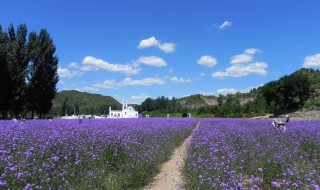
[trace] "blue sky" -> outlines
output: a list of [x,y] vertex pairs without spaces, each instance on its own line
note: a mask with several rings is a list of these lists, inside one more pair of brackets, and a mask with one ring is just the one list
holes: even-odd
[[1,2],[0,11],[0,24],[5,30],[11,22],[14,26],[25,23],[30,31],[38,31],[42,28],[46,28],[53,39],[57,49],[56,54],[59,58],[59,78],[58,91],[75,89],[86,92],[112,96],[119,101],[128,100],[129,103],[140,103],[148,97],[155,98],[162,96],[179,98],[188,95],[199,94],[214,95],[248,91],[252,88],[257,87],[302,68],[320,69],[320,26],[319,22],[320,14],[320,0],[190,0],[186,1],[178,0],[92,0],[69,0],[65,1],[59,0],[12,0]]

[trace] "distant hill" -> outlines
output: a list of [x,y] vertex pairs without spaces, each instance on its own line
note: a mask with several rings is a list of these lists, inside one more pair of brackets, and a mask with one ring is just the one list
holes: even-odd
[[[181,105],[182,107],[190,109],[197,109],[201,107],[210,106],[217,106],[219,103],[219,99],[220,97],[223,104],[226,101],[227,97],[225,96],[219,96],[209,95],[195,94],[197,95],[193,95],[177,99],[177,100]],[[237,98],[240,100],[240,104],[243,105],[250,101],[252,101],[255,99],[256,95],[256,93],[242,93],[238,92],[240,93],[232,94],[228,95],[235,98]]]
[[[286,83],[285,78],[292,77],[290,78],[295,78],[296,75],[300,75],[307,76],[310,82],[310,92],[309,101],[313,101],[315,99],[320,99],[320,72],[316,70],[308,69],[301,69],[289,75],[283,77],[278,80],[269,82],[263,86],[252,90],[250,92],[244,93],[229,94],[228,96],[234,98],[238,99],[241,105],[243,105],[249,102],[254,100],[258,95],[262,93],[262,90],[265,90],[265,88],[271,89],[275,87],[279,88],[283,88],[283,83]],[[181,105],[182,107],[190,109],[197,109],[201,107],[210,106],[215,106],[219,104],[219,96],[215,96],[211,95],[210,96],[198,94],[193,95],[177,99],[177,100]],[[227,96],[220,96],[221,100],[223,103],[227,100]],[[280,83],[276,86],[272,86],[272,83]]]
[[198,94],[180,98],[169,99],[162,96],[155,99],[147,98],[139,107],[139,112],[151,115],[162,116],[168,113],[185,113],[189,112],[198,115],[221,117],[249,117],[272,113],[276,115],[284,113],[290,113],[305,110],[320,110],[320,70],[307,69],[303,68],[289,75],[281,77],[277,80],[269,82],[260,87],[252,89],[246,93],[241,93],[213,96],[214,95],[209,96]]
[[84,92],[80,92],[75,90],[67,90],[65,91],[58,92],[52,102],[53,104],[52,111],[51,109],[50,115],[55,116],[61,116],[66,114],[68,115],[77,114],[97,114],[95,115],[107,114],[109,110],[109,105],[114,109],[121,109],[121,104],[111,96],[105,96],[98,94],[93,94]]
[[[215,96],[209,96],[198,94],[186,97],[169,99],[162,96],[155,99],[148,98],[140,105],[133,105],[140,113],[154,111],[167,114],[177,112],[181,113],[188,112],[197,112],[197,114],[210,113],[219,117],[236,117],[249,116],[253,113],[257,114],[270,113],[283,110],[286,112],[290,110],[320,110],[320,70],[301,69],[287,76],[284,76],[275,81],[271,81],[260,87],[253,89],[249,92]],[[54,117],[61,116],[66,114],[70,115],[75,114],[97,114],[95,115],[108,114],[109,105],[114,109],[121,109],[121,104],[116,100],[113,97],[87,93],[73,90],[63,91],[57,93],[53,101],[53,106],[50,115]]]

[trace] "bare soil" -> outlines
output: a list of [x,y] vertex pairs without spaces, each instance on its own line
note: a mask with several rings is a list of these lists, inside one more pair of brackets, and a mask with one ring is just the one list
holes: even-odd
[[199,123],[198,123],[197,127],[193,130],[191,135],[183,142],[181,146],[175,149],[173,154],[170,160],[163,164],[159,173],[153,180],[152,182],[143,188],[143,190],[172,190],[183,189],[183,183],[181,171],[184,164],[184,157],[185,157],[187,153],[187,149],[190,143],[190,141],[192,137],[193,131],[198,127]]

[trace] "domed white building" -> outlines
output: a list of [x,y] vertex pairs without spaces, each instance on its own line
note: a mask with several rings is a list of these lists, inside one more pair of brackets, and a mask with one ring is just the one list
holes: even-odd
[[138,114],[139,115],[137,111],[135,111],[135,110],[132,106],[128,106],[127,101],[124,101],[122,105],[122,110],[112,110],[110,106],[109,109],[109,114],[108,118],[138,118]]

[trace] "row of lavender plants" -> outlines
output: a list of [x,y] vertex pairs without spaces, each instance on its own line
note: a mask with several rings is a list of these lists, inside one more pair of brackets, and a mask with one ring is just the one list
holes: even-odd
[[169,119],[121,119],[99,120],[85,120],[81,123],[77,120],[41,120],[19,121],[0,121],[0,189],[134,189],[146,185],[159,170],[160,165],[169,157],[173,149],[177,146],[190,134],[196,123],[196,119]]
[[320,121],[291,121],[285,124],[287,129],[285,134],[275,132],[271,125],[271,120],[229,119],[203,119],[193,134],[184,169],[184,175],[186,182],[186,189],[293,189],[315,189],[319,190],[320,180]]

